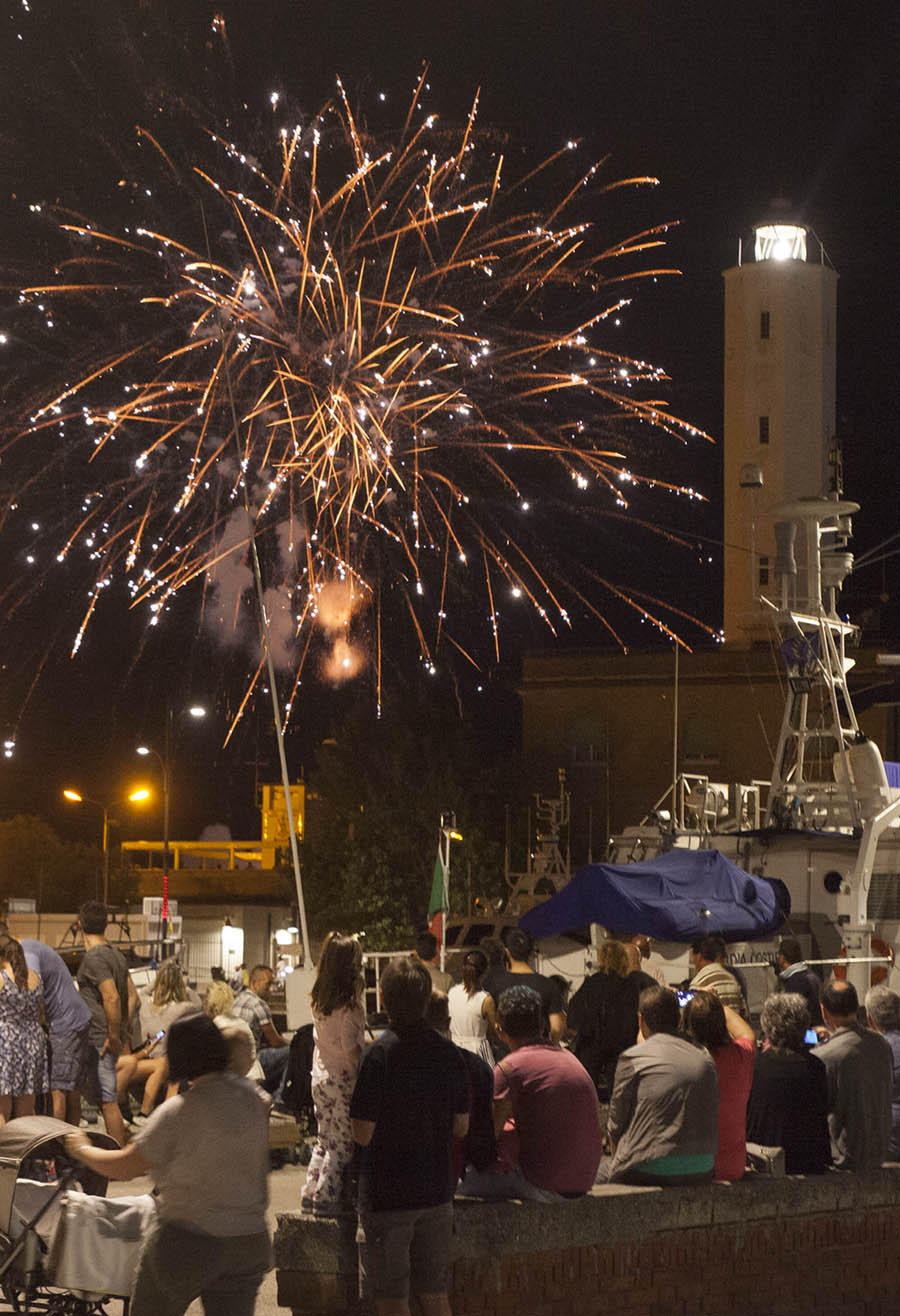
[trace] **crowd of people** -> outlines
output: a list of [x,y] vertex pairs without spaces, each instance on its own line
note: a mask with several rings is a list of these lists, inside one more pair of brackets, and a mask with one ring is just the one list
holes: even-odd
[[[650,951],[646,936],[604,942],[595,971],[566,1004],[566,986],[534,972],[529,934],[514,928],[506,934],[503,963],[486,944],[462,955],[459,983],[439,967],[435,939],[423,933],[414,955],[389,961],[380,982],[387,1027],[369,1047],[359,1045],[362,993],[359,963],[349,950],[339,992],[335,963],[323,953],[315,1000],[317,1064],[328,1077],[328,1120],[320,1155],[330,1166],[330,1187],[323,1193],[318,1181],[304,1191],[304,1208],[329,1214],[357,1211],[361,1286],[383,1316],[403,1316],[413,1293],[428,1316],[448,1316],[447,1277],[454,1197],[561,1202],[582,1196],[598,1183],[668,1186],[744,1177],[750,1144],[782,1149],[786,1173],[862,1172],[875,1168],[900,1152],[900,996],[881,985],[866,993],[863,1016],[854,986],[839,979],[823,984],[804,962],[797,941],[786,937],[778,950],[779,989],[764,1002],[758,1036],[749,1021],[745,983],[728,963],[722,938],[706,937],[691,948],[691,978],[678,993],[643,968]],[[349,1187],[355,1165],[360,1181],[355,1199]],[[353,940],[332,936],[329,946]]]
[[[667,1186],[744,1177],[749,1145],[782,1149],[786,1173],[864,1172],[900,1155],[900,996],[882,985],[868,990],[862,1009],[853,985],[838,978],[822,984],[791,937],[778,947],[778,989],[763,1004],[758,1036],[749,1021],[745,986],[720,937],[705,937],[690,949],[691,976],[678,993],[646,969],[651,943],[642,935],[604,941],[594,971],[568,1000],[568,984],[534,972],[532,938],[518,927],[461,955],[458,981],[439,966],[437,940],[423,932],[415,953],[389,960],[379,982],[387,1026],[367,1046],[362,951],[357,938],[331,932],[323,944],[311,997],[314,1026],[311,1083],[318,1130],[300,1208],[320,1216],[356,1215],[362,1288],[383,1316],[403,1316],[413,1292],[427,1316],[448,1316],[447,1278],[454,1197],[561,1202],[579,1197],[602,1182]],[[79,913],[86,948],[75,983],[59,956],[40,942],[15,940],[0,926],[0,1123],[48,1103],[56,1116],[78,1125],[82,1091],[94,1097],[119,1151],[97,1149],[81,1131],[69,1138],[69,1152],[112,1178],[151,1173],[163,1200],[158,1229],[144,1251],[132,1312],[178,1313],[201,1292],[229,1316],[248,1314],[268,1259],[265,1212],[267,1090],[276,1099],[284,1087],[289,1049],[267,1005],[273,970],[259,965],[232,986],[217,976],[201,1004],[173,960],[160,966],[153,988],[137,996],[122,955],[106,940],[106,907],[90,901]],[[142,1090],[140,1107],[126,1130],[123,1103],[134,1086]],[[228,1189],[237,1166],[250,1189],[237,1205]],[[172,1256],[185,1279],[172,1286]],[[134,1020],[144,1042],[132,1047]]]
[[[160,963],[152,987],[136,992],[124,955],[106,939],[107,909],[93,900],[81,907],[79,918],[85,949],[74,980],[59,954],[38,940],[17,940],[0,924],[0,1125],[14,1117],[34,1114],[38,1107],[75,1127],[65,1139],[66,1152],[106,1177],[125,1180],[149,1174],[155,1184],[156,1220],[142,1247],[130,1309],[132,1316],[181,1316],[196,1297],[223,1316],[251,1316],[259,1284],[271,1263],[267,1224],[270,1091],[279,1091],[286,1065],[287,1043],[274,1027],[266,997],[271,987],[272,970],[258,965],[234,990],[218,976],[203,1000],[189,987],[176,960]],[[107,1132],[119,1147],[98,1147],[81,1127],[82,1096],[98,1106]],[[140,1088],[140,1108],[132,1114],[129,1091]]]

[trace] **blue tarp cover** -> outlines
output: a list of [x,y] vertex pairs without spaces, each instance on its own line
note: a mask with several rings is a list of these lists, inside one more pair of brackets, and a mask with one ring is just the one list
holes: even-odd
[[728,940],[744,940],[767,935],[782,925],[785,916],[776,887],[780,885],[747,873],[716,850],[684,850],[676,848],[654,859],[623,865],[595,864],[582,867],[559,893],[528,912],[519,923],[537,938],[583,929],[593,922],[612,929],[642,932],[666,941],[691,942],[705,934],[718,933]]

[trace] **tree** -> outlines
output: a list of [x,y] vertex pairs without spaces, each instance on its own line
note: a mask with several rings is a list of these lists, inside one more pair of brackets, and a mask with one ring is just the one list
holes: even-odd
[[47,823],[34,815],[19,815],[0,821],[0,854],[2,861],[0,872],[0,898],[19,897],[34,898],[40,912],[67,912],[77,909],[84,900],[103,893],[100,885],[101,857],[97,847],[62,841]]
[[466,905],[466,877],[471,865],[471,893],[489,897],[506,895],[503,867],[504,805],[517,790],[517,762],[507,753],[481,744],[476,725],[463,719],[438,696],[395,691],[386,696],[381,718],[369,704],[358,705],[343,721],[334,738],[323,742],[310,782],[303,856],[304,883],[310,927],[317,937],[332,927],[365,930],[370,947],[406,945],[425,919],[442,811],[453,810],[465,841],[454,848],[454,868],[461,878],[451,886],[451,907],[461,911]]

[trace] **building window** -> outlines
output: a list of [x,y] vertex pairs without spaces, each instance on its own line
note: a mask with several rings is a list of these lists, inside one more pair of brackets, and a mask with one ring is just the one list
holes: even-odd
[[770,338],[770,314],[767,310],[760,313],[760,338],[766,340]]
[[769,556],[759,556],[759,583],[760,587],[769,585]]
[[759,443],[762,445],[769,445],[770,437],[769,415],[761,415],[759,418]]

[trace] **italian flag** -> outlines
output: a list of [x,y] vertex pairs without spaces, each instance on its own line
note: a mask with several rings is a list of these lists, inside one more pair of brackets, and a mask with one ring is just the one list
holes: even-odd
[[439,845],[434,865],[432,882],[428,908],[428,921],[429,929],[440,943],[442,940],[442,926],[444,914],[448,911],[446,873]]

